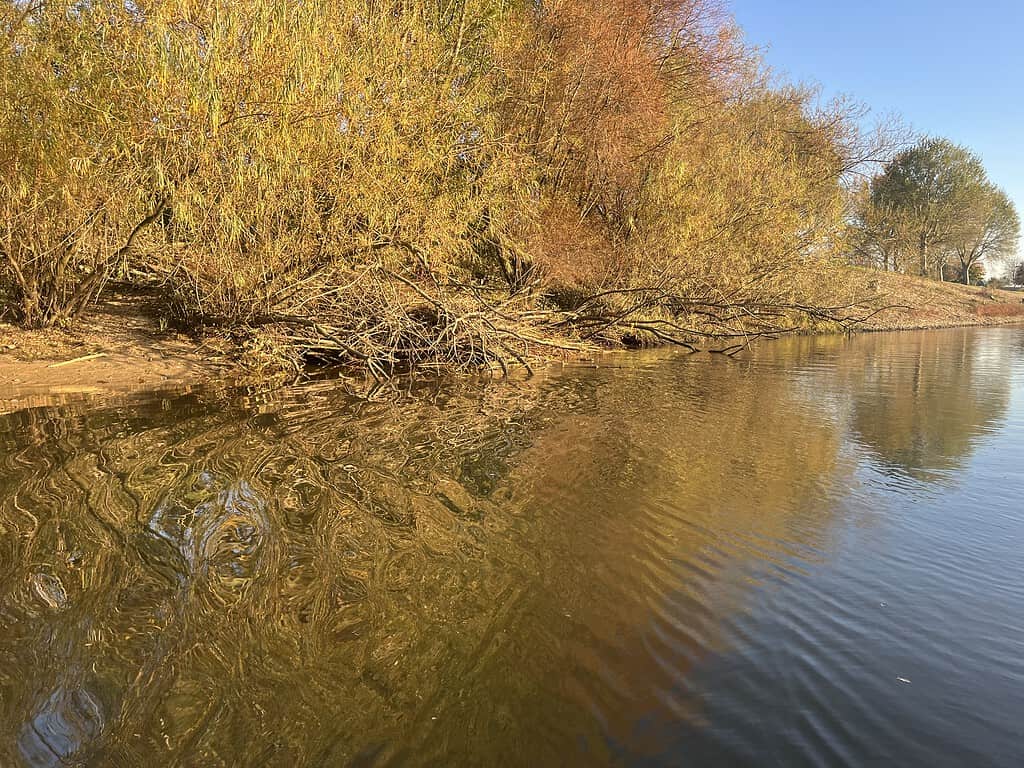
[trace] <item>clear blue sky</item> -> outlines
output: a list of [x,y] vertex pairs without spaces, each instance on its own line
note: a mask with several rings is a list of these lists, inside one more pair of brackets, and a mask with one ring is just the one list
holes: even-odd
[[749,43],[764,49],[765,60],[772,68],[792,81],[820,83],[826,95],[845,94],[867,104],[878,116],[896,112],[916,131],[948,138],[980,154],[993,181],[1006,190],[1024,217],[1024,0],[846,0],[727,0]]

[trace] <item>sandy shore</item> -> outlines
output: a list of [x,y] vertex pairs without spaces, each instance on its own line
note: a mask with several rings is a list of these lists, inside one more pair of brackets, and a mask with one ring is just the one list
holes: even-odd
[[[153,312],[147,311],[145,296],[111,296],[71,330],[26,330],[0,323],[0,413],[69,401],[92,395],[124,394],[231,380],[240,372],[230,344],[220,339],[200,340],[160,328]],[[898,305],[876,315],[860,327],[865,331],[889,331],[1024,323],[1024,293],[967,286],[855,269],[856,277],[881,304]]]
[[71,329],[26,330],[0,323],[0,413],[38,405],[48,405],[89,395],[118,394],[186,386],[229,376],[234,368],[229,350],[213,341],[201,343],[187,336],[160,329],[157,322],[149,314],[140,314],[137,302],[125,297],[114,297],[104,303]]

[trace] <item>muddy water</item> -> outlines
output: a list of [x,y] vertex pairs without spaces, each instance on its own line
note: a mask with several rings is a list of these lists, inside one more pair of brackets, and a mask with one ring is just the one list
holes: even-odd
[[1024,756],[1024,330],[980,329],[778,342],[741,361],[659,353],[608,358],[601,367],[548,372],[525,382],[436,386],[356,400],[326,381],[265,394],[199,392],[35,408],[0,417],[0,766],[622,765],[627,766],[1020,766]]

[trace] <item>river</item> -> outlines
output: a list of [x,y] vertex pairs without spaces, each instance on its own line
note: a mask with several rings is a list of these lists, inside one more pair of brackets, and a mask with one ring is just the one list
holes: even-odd
[[997,328],[778,341],[737,359],[663,351],[607,356],[595,367],[567,367],[512,381],[416,384],[357,399],[329,380],[266,392],[203,389],[38,407],[0,416],[0,766],[374,766],[378,765],[665,766],[1021,766],[1024,756],[1024,329]]

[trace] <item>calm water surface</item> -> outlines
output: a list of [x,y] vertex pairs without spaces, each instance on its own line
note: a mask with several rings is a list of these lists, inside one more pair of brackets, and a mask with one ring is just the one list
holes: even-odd
[[329,382],[260,395],[207,392],[36,408],[0,417],[0,766],[345,766],[349,765],[696,766],[1022,766],[1024,751],[1024,329],[990,329],[779,342],[743,360],[658,354],[612,357],[600,368],[549,372],[525,382],[452,385],[359,401]]

